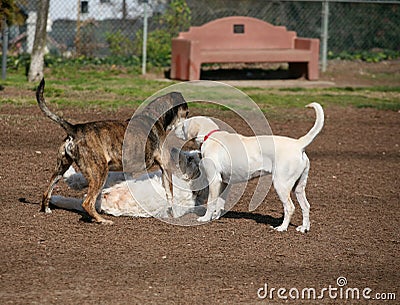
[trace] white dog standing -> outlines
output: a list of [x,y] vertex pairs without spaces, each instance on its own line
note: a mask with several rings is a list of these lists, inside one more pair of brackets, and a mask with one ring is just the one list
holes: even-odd
[[284,212],[284,219],[282,224],[274,229],[286,232],[295,208],[290,196],[292,190],[294,192],[303,212],[303,223],[296,229],[303,233],[310,230],[310,224],[309,215],[310,205],[306,197],[305,191],[310,165],[305,149],[321,131],[324,123],[324,113],[320,104],[312,103],[306,106],[314,108],[316,113],[316,120],[314,125],[306,135],[298,139],[279,136],[266,136],[248,137],[224,131],[220,131],[218,125],[209,118],[199,116],[189,118],[176,126],[175,133],[178,137],[184,140],[195,140],[200,147],[203,161],[201,165],[209,182],[209,189],[208,204],[206,214],[197,221],[208,221],[219,218],[224,208],[227,187],[232,183],[243,182],[255,177],[266,174],[271,174],[274,187],[283,204]]
[[[149,217],[151,216],[163,218],[167,217],[168,204],[162,184],[161,175],[161,171],[157,171],[152,173],[144,175],[137,179],[130,179],[126,181],[123,172],[110,172],[105,185],[96,201],[96,208],[98,212],[102,212],[110,215],[117,216]],[[200,177],[200,172],[199,167],[200,159],[198,151],[185,152],[172,149],[171,155],[175,162],[179,167],[182,173],[182,177],[173,176],[174,194],[174,216],[179,217],[192,212],[198,213],[205,209],[200,206],[205,202],[208,194],[207,190],[193,192],[191,182]],[[55,196],[51,196],[50,203],[57,207],[69,210],[84,211],[81,205],[82,199],[53,195]],[[73,189],[80,190],[87,187],[87,181],[81,173],[78,173],[71,167],[64,175],[64,181]]]

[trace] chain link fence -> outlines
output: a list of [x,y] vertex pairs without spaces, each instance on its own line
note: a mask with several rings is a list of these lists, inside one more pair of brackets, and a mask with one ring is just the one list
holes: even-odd
[[[191,26],[197,26],[218,18],[236,15],[255,17],[273,24],[286,26],[289,30],[296,31],[300,37],[327,38],[327,51],[337,54],[341,52],[368,51],[375,49],[400,51],[400,1],[312,1],[220,0],[186,0],[191,12]],[[51,54],[67,57],[77,56],[102,57],[113,55],[122,56],[139,55],[141,50],[138,46],[141,39],[140,31],[143,27],[144,4],[149,18],[149,33],[163,26],[157,22],[169,4],[169,0],[68,0],[50,0],[50,9],[48,21],[48,49]],[[17,0],[16,2],[26,18],[23,25],[9,27],[9,53],[13,55],[31,52],[35,30],[36,12],[36,0]],[[327,23],[327,33],[322,32],[324,20]]]
[[381,48],[395,50],[400,50],[400,1],[355,1],[351,2],[343,1],[260,1],[256,0],[246,1],[214,0],[206,6],[198,1],[190,1],[192,12],[192,25],[199,25],[214,19],[234,15],[243,15],[257,18],[273,24],[286,26],[289,30],[296,31],[299,37],[322,38],[322,24],[324,16],[324,4],[329,3],[328,18],[328,49],[333,52],[370,50],[374,48]]

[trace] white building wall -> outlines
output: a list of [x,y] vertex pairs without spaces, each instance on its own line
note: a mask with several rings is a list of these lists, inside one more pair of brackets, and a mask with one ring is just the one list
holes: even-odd
[[[122,19],[122,8],[123,0],[102,0],[86,0],[88,3],[88,13],[79,15],[81,20],[92,19],[98,20],[113,19]],[[81,0],[50,0],[50,9],[49,13],[51,20],[65,19],[70,20],[77,20],[78,12],[78,4],[80,8]],[[126,0],[127,12],[127,18],[132,19],[139,17],[143,14],[143,4],[138,0]],[[160,3],[164,3],[164,1],[149,0],[149,3],[147,11],[150,16],[158,7]]]

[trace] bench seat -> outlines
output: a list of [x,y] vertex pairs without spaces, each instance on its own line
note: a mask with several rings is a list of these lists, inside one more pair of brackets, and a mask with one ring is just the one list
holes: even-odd
[[201,50],[201,63],[243,63],[270,62],[274,63],[279,62],[306,62],[311,60],[311,56],[310,52],[306,50],[290,49],[278,49],[274,50],[268,49],[235,49],[233,50],[228,49],[224,50]]

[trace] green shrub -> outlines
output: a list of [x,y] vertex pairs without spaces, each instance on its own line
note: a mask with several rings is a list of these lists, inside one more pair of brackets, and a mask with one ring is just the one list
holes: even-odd
[[3,29],[2,30],[3,22],[3,17],[4,17],[6,21],[8,26],[10,26],[16,24],[20,25],[24,24],[26,17],[21,10],[19,6],[14,0],[3,0],[0,4],[0,33]]
[[[103,58],[95,57],[89,57],[82,55],[78,57],[74,58],[65,58],[55,55],[47,54],[44,59],[46,67],[50,68],[55,67],[59,67],[67,65],[72,66],[92,65],[96,66],[103,65],[113,65],[118,66],[139,68],[141,63],[141,59],[136,56],[118,56],[116,55]],[[26,70],[29,66],[30,62],[30,54],[24,54],[17,56],[7,56],[7,68],[9,69],[18,70],[22,68]]]
[[332,59],[353,60],[361,60],[367,62],[380,62],[384,60],[391,60],[396,59],[400,57],[400,51],[388,50],[379,49],[379,50],[353,52],[343,51],[335,55],[333,52],[328,52],[328,59]]
[[125,57],[133,54],[134,50],[134,44],[129,38],[122,34],[120,30],[116,31],[118,32],[106,32],[105,37],[106,35],[106,40],[109,45],[109,48],[112,56]]

